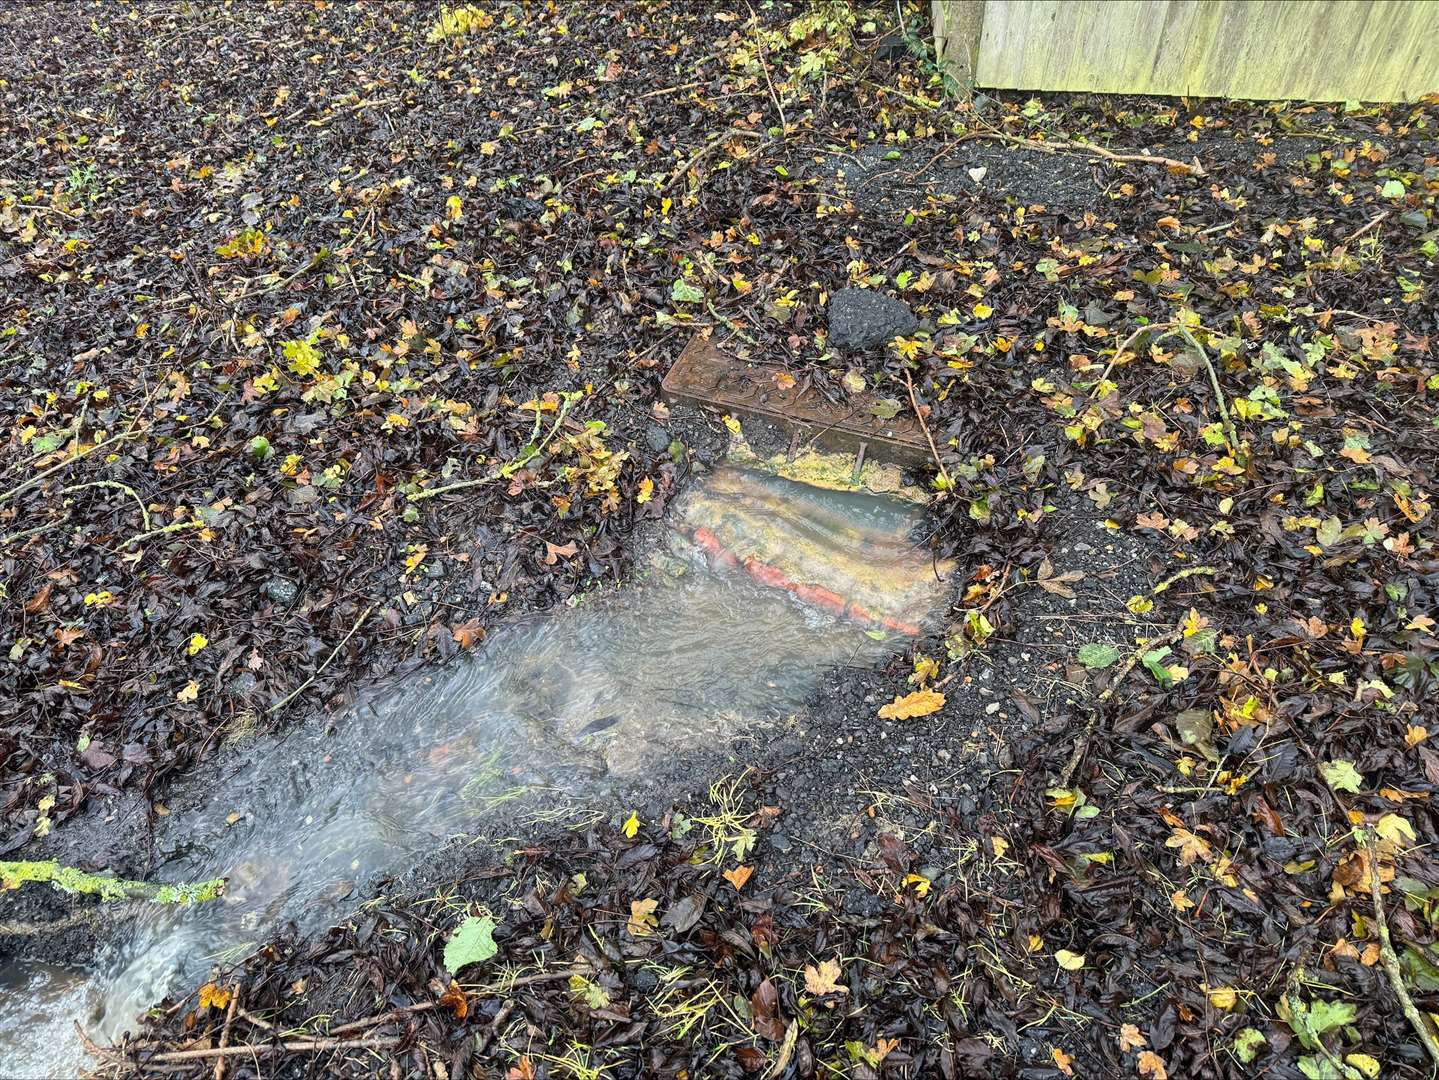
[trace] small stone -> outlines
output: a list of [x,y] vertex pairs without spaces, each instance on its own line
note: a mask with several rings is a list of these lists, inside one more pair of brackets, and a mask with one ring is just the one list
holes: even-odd
[[867,289],[845,288],[834,294],[829,302],[829,343],[834,347],[856,350],[866,350],[885,343],[896,337],[912,333],[919,323],[906,303],[876,291]]
[[987,703],[985,710],[986,714],[993,715],[999,712],[1001,706],[998,701]]
[[646,432],[646,438],[649,448],[657,454],[668,452],[671,441],[671,437],[665,429],[658,425],[651,425]]
[[294,582],[282,577],[273,577],[267,581],[263,587],[263,591],[267,597],[277,604],[284,605],[292,604],[297,598],[299,594],[299,586]]

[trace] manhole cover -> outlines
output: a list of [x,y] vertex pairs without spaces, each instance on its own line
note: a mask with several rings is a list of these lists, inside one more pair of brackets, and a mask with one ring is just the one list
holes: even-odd
[[894,403],[869,394],[849,395],[840,403],[830,401],[817,391],[794,386],[783,388],[775,380],[776,369],[748,363],[728,355],[707,339],[697,336],[690,341],[661,383],[666,397],[673,402],[761,417],[804,435],[828,449],[857,453],[863,444],[867,456],[915,466],[931,460],[923,430],[905,404],[902,412],[894,412]]

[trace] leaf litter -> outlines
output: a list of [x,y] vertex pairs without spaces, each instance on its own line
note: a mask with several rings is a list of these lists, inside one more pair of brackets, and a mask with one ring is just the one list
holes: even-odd
[[[464,921],[393,891],[327,934],[269,944],[211,987],[203,1006],[155,1016],[116,1073],[222,1038],[215,988],[237,985],[246,1013],[273,1027],[344,1016],[404,1070],[552,1075],[1221,1076],[1423,1076],[1439,989],[1433,860],[1435,628],[1435,104],[1338,108],[996,94],[966,109],[944,106],[916,60],[878,59],[879,10],[720,11],[454,8],[319,5],[269,9],[109,9],[87,22],[39,8],[4,13],[11,102],[0,205],[0,271],[11,299],[0,356],[12,467],[0,499],[6,578],[5,845],[14,851],[99,800],[158,785],[208,752],[216,733],[302,688],[296,710],[335,701],[352,685],[471,648],[500,611],[551,604],[626,571],[630,531],[660,515],[688,463],[654,404],[662,357],[703,327],[837,396],[849,371],[902,404],[909,378],[941,457],[933,527],[961,568],[952,632],[918,643],[912,667],[834,687],[867,723],[809,760],[827,778],[865,752],[891,785],[854,802],[848,831],[809,824],[786,765],[759,752],[723,852],[745,835],[745,882],[726,881],[707,825],[684,830],[666,809],[526,838],[511,858],[452,867],[450,893],[498,912],[493,957],[462,972],[473,1008],[429,1008],[451,991],[437,938]],[[1009,153],[956,154],[954,140],[990,128],[1023,138],[1085,138],[1204,162],[1207,178],[1095,159],[1046,199],[1044,170],[1004,168]],[[866,357],[832,358],[823,340],[824,295],[850,283],[899,293],[921,317],[915,337]],[[994,775],[959,792],[935,763],[886,773],[882,756],[928,730],[983,744]],[[817,181],[823,163],[858,153],[887,194],[881,209]],[[916,692],[945,698],[881,750],[878,705]],[[363,1049],[269,1049],[334,1073],[364,1072]],[[926,185],[922,165],[939,153],[974,171],[953,190]],[[807,1005],[808,977],[834,962],[834,1008]],[[633,904],[651,901],[659,923],[627,935]],[[1044,676],[1005,694],[1010,667]],[[465,498],[415,498],[472,479]],[[793,846],[806,829],[842,855]]]

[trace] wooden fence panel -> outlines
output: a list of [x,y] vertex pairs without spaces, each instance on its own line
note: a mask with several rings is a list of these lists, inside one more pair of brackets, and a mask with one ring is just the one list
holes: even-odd
[[984,0],[981,14],[955,19],[956,10],[971,0],[934,0],[937,37],[942,28],[944,54],[958,60],[961,49],[975,58],[975,82],[985,87],[1305,100],[1410,100],[1439,90],[1439,0],[1027,0]]

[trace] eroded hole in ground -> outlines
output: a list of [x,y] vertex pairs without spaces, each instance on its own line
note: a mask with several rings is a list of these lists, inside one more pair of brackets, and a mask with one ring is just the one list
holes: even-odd
[[[872,666],[895,652],[945,595],[948,568],[912,539],[922,514],[917,503],[847,483],[846,467],[810,470],[811,484],[733,464],[716,469],[686,494],[648,568],[630,587],[589,597],[555,615],[518,619],[494,633],[475,657],[387,688],[332,719],[319,719],[281,738],[258,738],[232,748],[173,790],[156,839],[165,881],[229,878],[223,898],[189,907],[146,905],[116,932],[92,976],[35,966],[11,970],[0,1010],[0,1043],[6,1076],[73,1074],[84,1060],[69,1020],[76,1019],[99,1041],[115,1040],[169,990],[201,980],[212,963],[239,958],[286,923],[313,930],[340,916],[368,880],[481,825],[488,813],[527,792],[599,798],[608,783],[632,781],[667,761],[796,712],[826,673],[838,666]],[[861,482],[898,475],[873,465],[858,471]],[[36,1014],[62,1023],[33,1023]]]

